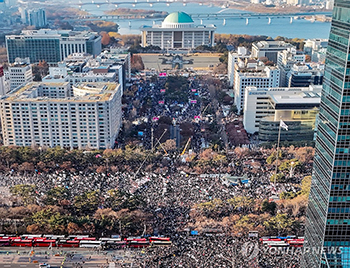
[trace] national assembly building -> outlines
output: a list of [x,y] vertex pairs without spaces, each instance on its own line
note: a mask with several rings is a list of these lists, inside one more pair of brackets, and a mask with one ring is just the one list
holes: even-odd
[[168,15],[160,25],[146,26],[142,26],[140,29],[142,33],[142,47],[146,47],[151,45],[160,47],[162,49],[186,49],[195,48],[202,45],[214,46],[214,33],[216,29],[215,25],[195,25],[191,16],[183,12],[175,12]]

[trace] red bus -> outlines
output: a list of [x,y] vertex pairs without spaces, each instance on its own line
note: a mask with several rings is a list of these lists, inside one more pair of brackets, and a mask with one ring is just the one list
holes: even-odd
[[150,237],[149,240],[150,242],[159,241],[170,241],[170,238],[166,237]]
[[13,241],[12,239],[11,246],[20,247],[32,247],[32,240],[26,240],[18,239],[14,239]]
[[10,244],[11,240],[8,238],[1,238],[0,241],[0,246],[10,246]]
[[96,241],[96,238],[92,237],[77,237],[75,238],[74,239],[74,240],[79,241]]
[[36,247],[55,247],[56,245],[56,240],[51,240],[41,239],[37,239],[33,241],[33,246]]
[[77,240],[60,240],[57,244],[58,247],[68,247],[66,248],[72,247],[70,248],[75,247],[79,247],[79,243],[81,243]]

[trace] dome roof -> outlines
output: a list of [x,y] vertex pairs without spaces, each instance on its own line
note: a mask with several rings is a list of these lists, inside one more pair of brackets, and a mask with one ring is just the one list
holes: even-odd
[[164,19],[163,23],[168,23],[172,24],[179,23],[194,23],[194,22],[191,17],[191,16],[183,12],[174,12],[170,14]]

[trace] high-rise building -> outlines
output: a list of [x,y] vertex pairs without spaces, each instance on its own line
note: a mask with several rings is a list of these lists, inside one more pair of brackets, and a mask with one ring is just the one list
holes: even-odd
[[17,0],[5,0],[4,2],[7,7],[11,7],[16,5],[17,4]]
[[310,56],[312,62],[324,62],[326,55],[326,51],[328,44],[328,40],[326,39],[309,39],[305,41],[304,47],[304,51],[306,54]]
[[286,75],[286,86],[291,87],[306,87],[310,85],[322,85],[323,81],[324,71],[324,66],[323,64],[311,63],[306,64],[298,63],[293,65]]
[[103,52],[95,58],[88,54],[78,53],[74,53],[68,56],[63,62],[59,62],[57,66],[49,68],[49,75],[43,78],[43,81],[52,82],[65,82],[69,81],[72,87],[75,83],[88,82],[116,82],[120,84],[122,92],[124,89],[127,75],[130,76],[130,53],[122,54],[110,52]]
[[289,49],[279,52],[278,51],[277,66],[279,67],[280,71],[280,86],[283,87],[287,86],[286,78],[287,74],[291,69],[294,64],[299,63],[305,63],[305,54],[302,52],[298,51],[294,48],[287,48]]
[[5,77],[8,82],[10,86],[10,90],[12,90],[18,87],[33,81],[33,77],[32,68],[30,64],[29,58],[22,59],[20,58],[16,58],[14,63],[10,64],[9,64],[7,72],[5,72]]
[[38,9],[29,9],[26,7],[22,7],[22,6],[18,8],[19,12],[20,12],[21,18],[22,23],[32,26],[35,26],[36,28],[45,27],[47,24],[46,14],[45,10],[40,8]]
[[2,65],[0,65],[0,96],[5,95],[3,94],[7,93],[7,91],[5,85],[4,69]]
[[45,10],[40,8],[41,9],[32,9],[27,11],[28,13],[28,25],[33,26],[37,27],[35,28],[45,27],[47,24],[46,14]]
[[238,47],[237,52],[233,52],[233,51],[228,53],[228,72],[229,84],[231,88],[234,84],[234,75],[235,65],[238,61],[239,57],[241,59],[250,58],[250,57],[246,48],[242,47]]
[[83,83],[73,86],[73,96],[71,93],[70,87],[68,82],[56,83],[45,82],[37,83],[32,82],[9,93],[0,99],[0,118],[2,123],[3,141],[5,146],[30,146],[53,147],[58,146],[68,148],[80,148],[78,149],[90,148],[101,149],[113,147],[121,126],[121,99],[122,95],[120,86],[116,83]]
[[38,30],[25,30],[19,35],[12,35],[6,36],[6,43],[8,58],[9,62],[14,62],[16,57],[24,58],[29,57],[31,63],[36,63],[45,60],[46,62],[55,64],[60,61],[64,60],[68,55],[75,53],[87,53],[95,56],[101,53],[101,37],[97,33],[89,32],[78,32],[67,30],[59,30],[42,29]]
[[234,78],[234,96],[235,104],[239,112],[243,111],[244,105],[244,100],[245,88],[249,86],[254,86],[258,88],[262,88],[279,87],[279,82],[280,72],[277,67],[269,66],[264,66],[263,63],[253,59],[243,59],[245,60],[238,59],[238,61],[235,65]]
[[[350,267],[350,160],[350,82],[350,60],[349,55],[350,41],[350,2],[346,0],[335,0],[330,34],[327,52],[324,81],[320,107],[319,121],[316,144],[312,182],[306,219],[305,242],[304,247],[309,248],[303,258],[302,268],[345,268]],[[331,252],[328,247],[334,247]],[[320,250],[325,247],[325,252]]]
[[284,42],[285,41],[260,41],[252,44],[252,57],[259,58],[263,58],[265,57],[270,61],[277,63],[277,56],[278,52],[285,50],[288,48],[293,48],[297,49],[292,44]]

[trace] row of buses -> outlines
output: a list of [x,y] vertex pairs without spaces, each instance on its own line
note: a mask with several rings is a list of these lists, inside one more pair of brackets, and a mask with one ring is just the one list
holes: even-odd
[[285,247],[292,247],[296,248],[303,247],[304,241],[304,237],[288,236],[284,237],[280,236],[273,236],[269,237],[263,237],[259,239],[262,244],[269,247],[280,247],[278,248]]
[[152,246],[168,246],[172,244],[170,238],[164,237],[148,237],[150,238],[133,237],[125,238],[123,241],[120,237],[112,238],[103,238],[97,239],[93,237],[85,236],[72,236],[64,237],[66,236],[46,235],[36,235],[8,236],[0,234],[0,247],[42,247],[51,248],[55,247],[62,248],[85,248],[108,249],[136,248],[142,248]]

